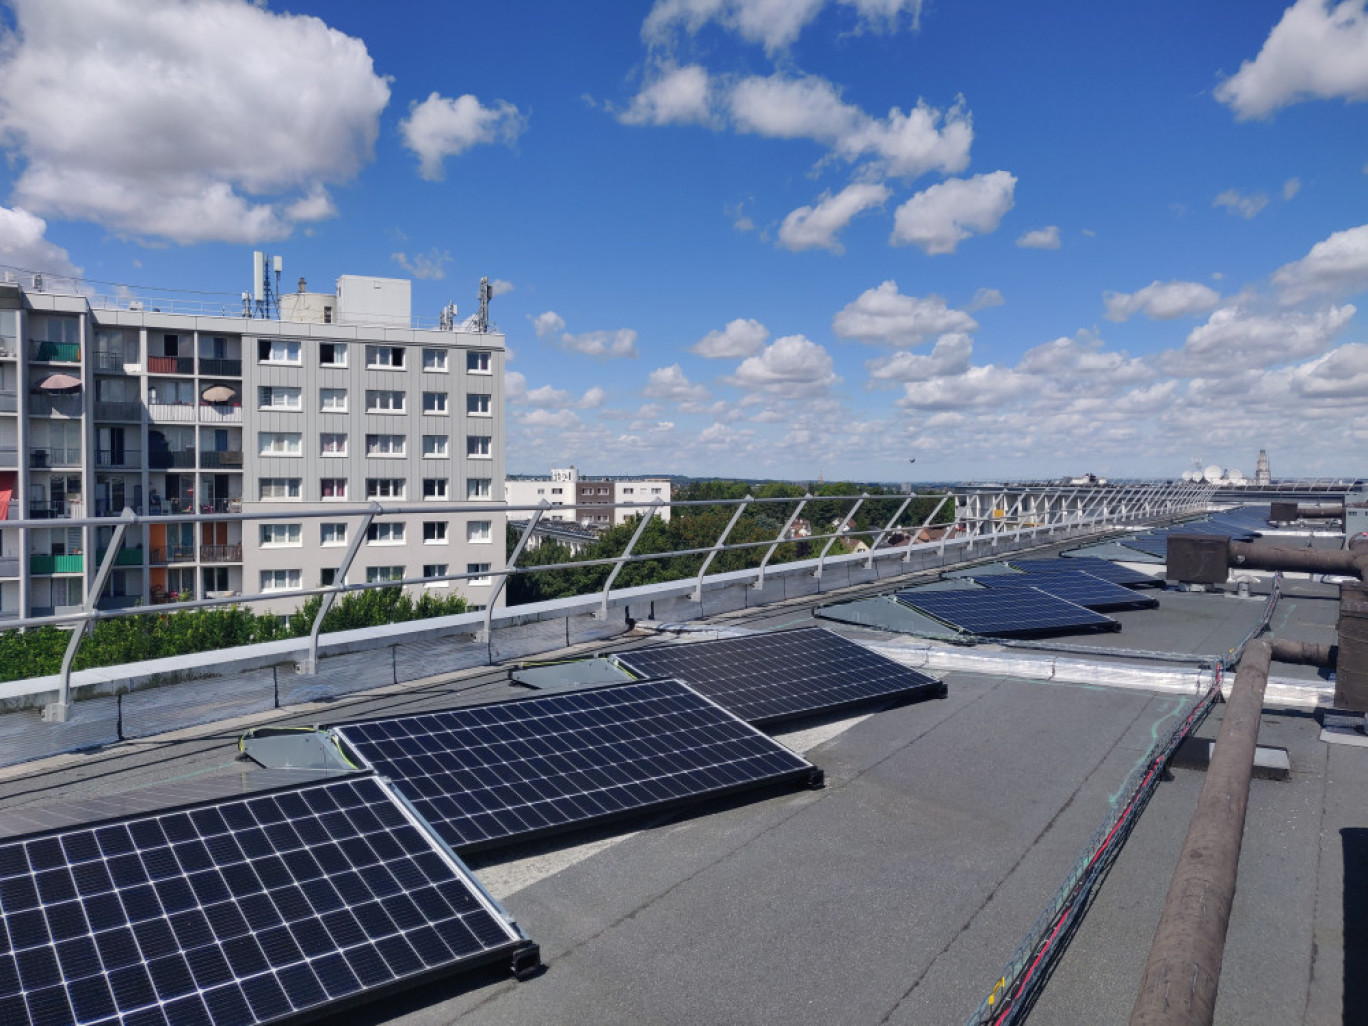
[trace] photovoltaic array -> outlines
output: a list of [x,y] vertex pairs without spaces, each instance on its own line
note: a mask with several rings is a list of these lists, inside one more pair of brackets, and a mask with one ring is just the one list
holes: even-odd
[[1108,617],[1033,587],[971,590],[919,590],[899,592],[896,598],[918,611],[965,632],[983,636],[1015,638],[1025,638],[1080,631],[1120,631],[1120,624]]
[[1151,596],[1083,572],[1063,570],[1040,572],[994,575],[979,579],[979,583],[990,590],[1035,589],[1095,611],[1101,611],[1158,607],[1158,600]]
[[680,679],[751,724],[768,725],[794,717],[837,710],[879,700],[937,696],[945,693],[942,682],[874,653],[855,642],[816,626],[798,629],[633,650],[618,655],[618,661],[634,673],[647,677],[666,676]]
[[6,1026],[79,1024],[252,1026],[317,1014],[371,992],[502,958],[527,943],[484,897],[469,875],[416,823],[379,781],[363,777],[116,820],[0,843],[0,1022]]
[[346,749],[388,778],[452,847],[470,851],[614,818],[767,785],[818,783],[821,770],[685,685],[675,680],[652,680],[335,727],[333,733]]
[[1130,568],[1106,559],[1091,557],[1056,557],[1050,558],[1013,560],[1009,566],[1024,573],[1084,572],[1112,583],[1130,587],[1163,587],[1163,579]]

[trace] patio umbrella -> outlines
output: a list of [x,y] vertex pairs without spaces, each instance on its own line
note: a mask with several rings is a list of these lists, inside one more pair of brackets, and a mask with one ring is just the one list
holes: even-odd
[[235,390],[230,387],[223,385],[215,385],[205,390],[202,394],[202,399],[207,402],[212,403],[222,403],[229,402],[236,398],[237,394]]
[[64,392],[79,389],[83,383],[78,378],[64,373],[55,373],[43,379],[38,386],[41,390],[52,392]]

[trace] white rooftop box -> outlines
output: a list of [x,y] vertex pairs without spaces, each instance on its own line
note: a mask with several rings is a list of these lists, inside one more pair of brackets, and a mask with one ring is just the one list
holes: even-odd
[[342,275],[337,281],[337,323],[409,328],[411,321],[411,282],[406,279],[399,279],[349,275]]

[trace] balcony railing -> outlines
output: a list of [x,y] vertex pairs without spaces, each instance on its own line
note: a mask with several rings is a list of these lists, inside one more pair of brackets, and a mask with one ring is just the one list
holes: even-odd
[[28,508],[28,519],[47,519],[64,518],[68,515],[64,503],[54,502],[32,502]]
[[180,450],[156,451],[149,453],[149,468],[156,469],[179,468],[181,469],[195,467],[195,451],[192,449]]
[[97,371],[117,373],[125,373],[127,366],[137,367],[138,357],[121,352],[96,350],[93,355],[94,364]]
[[242,562],[242,548],[241,543],[224,545],[201,545],[200,550],[200,562],[205,563],[219,563]]
[[16,468],[19,464],[18,449],[14,446],[0,446],[0,468]]
[[197,511],[193,502],[187,499],[173,498],[165,498],[154,496],[149,505],[149,515],[154,516],[185,514],[192,514]]
[[70,448],[29,448],[29,467],[36,469],[80,467],[81,461],[81,451],[78,446]]
[[241,497],[226,499],[213,499],[200,504],[199,510],[201,514],[224,513],[241,513]]
[[174,545],[151,549],[151,563],[161,565],[172,563],[194,562],[196,558],[196,545]]
[[84,567],[84,559],[82,554],[64,555],[34,554],[29,557],[30,574],[75,573],[82,572]]
[[32,356],[33,361],[79,363],[80,359],[80,343],[60,343],[45,341],[38,344]]
[[199,422],[204,423],[242,423],[242,406],[237,406],[218,404],[201,404],[199,408]]
[[98,450],[96,456],[96,466],[101,468],[122,469],[139,469],[142,464],[142,454],[140,449],[126,449]]
[[11,390],[9,391],[0,391],[0,412],[6,412],[8,413],[17,412],[18,406],[18,399],[16,391]]
[[105,420],[140,421],[142,414],[142,403],[135,401],[96,401],[95,406],[95,418]]
[[201,357],[199,362],[201,375],[208,376],[217,376],[242,377],[242,363],[241,359],[209,358]]
[[165,356],[148,356],[148,367],[149,373],[158,374],[169,374],[192,375],[194,371],[194,361],[192,357]]
[[[139,546],[134,548],[123,548],[115,555],[114,566],[143,566],[143,548]],[[108,550],[102,550],[97,553],[97,564],[102,564]]]
[[78,394],[56,395],[38,392],[30,394],[29,411],[32,415],[42,416],[53,415],[70,418],[80,418],[83,414],[83,397]]
[[14,578],[20,575],[21,562],[19,556],[5,556],[0,558],[0,578]]
[[200,466],[205,469],[241,469],[243,465],[243,452],[239,450],[218,450],[216,451],[201,451],[200,456]]

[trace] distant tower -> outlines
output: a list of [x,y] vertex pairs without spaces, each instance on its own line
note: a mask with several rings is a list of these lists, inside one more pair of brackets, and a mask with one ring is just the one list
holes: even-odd
[[1258,454],[1256,472],[1254,482],[1257,485],[1271,485],[1271,477],[1267,454],[1266,450],[1261,449]]

